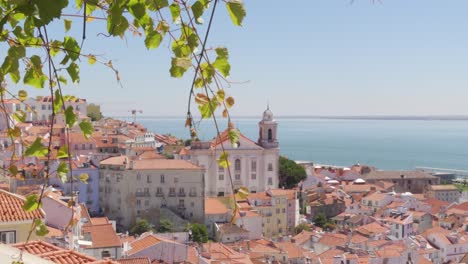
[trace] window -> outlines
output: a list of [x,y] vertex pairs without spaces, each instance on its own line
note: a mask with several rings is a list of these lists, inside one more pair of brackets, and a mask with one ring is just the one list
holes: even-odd
[[251,163],[251,170],[252,172],[256,172],[257,170],[257,164],[256,160],[252,160]]
[[139,172],[137,175],[137,181],[140,181],[141,179],[141,175]]
[[224,180],[224,174],[220,174],[219,173],[218,178],[220,181]]
[[160,182],[163,183],[165,182],[165,178],[164,174],[161,174],[160,177]]
[[225,172],[224,168],[220,166],[218,166],[218,173],[220,173],[220,174]]
[[178,183],[178,177],[174,177],[174,183]]
[[136,202],[137,207],[140,208],[141,206],[141,200],[137,199]]
[[163,191],[162,192],[162,187],[157,187],[156,191],[156,195],[162,195]]
[[240,171],[241,169],[241,163],[240,159],[236,159],[235,162],[235,171]]
[[78,145],[76,143],[74,146],[75,151],[76,150],[78,150]]
[[184,208],[185,207],[184,203],[184,199],[180,199],[179,202],[179,207]]
[[92,149],[93,147],[93,145],[91,144],[89,144],[89,149]]
[[254,180],[256,180],[256,173],[252,173],[251,175],[251,179]]
[[42,110],[46,110],[46,105],[43,105],[41,106]]
[[286,211],[286,209],[284,207],[282,210],[282,213],[285,213]]
[[101,252],[101,256],[103,259],[106,258],[110,258],[111,256],[110,252],[106,250]]
[[240,174],[236,173],[235,176],[235,180],[240,180],[241,176],[240,178]]
[[144,189],[144,193],[147,194],[149,194],[149,188],[145,187]]
[[278,208],[276,208],[276,214],[279,214],[280,213],[280,209]]
[[272,163],[268,163],[268,171],[273,171],[273,164]]
[[268,185],[273,185],[272,181],[272,177],[269,177],[268,180]]
[[149,200],[145,200],[145,206],[148,207],[149,205]]
[[185,195],[185,191],[183,187],[179,188],[179,195]]
[[268,141],[272,141],[273,140],[272,129],[268,129]]
[[3,231],[1,232],[0,233],[0,242],[7,244],[17,243],[16,242],[16,231]]
[[17,104],[16,105],[16,111],[20,111],[21,109],[21,105]]
[[151,176],[152,175],[147,175],[147,183],[152,183]]

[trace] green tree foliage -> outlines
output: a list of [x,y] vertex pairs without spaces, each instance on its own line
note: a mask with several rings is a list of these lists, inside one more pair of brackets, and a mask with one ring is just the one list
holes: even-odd
[[87,106],[87,115],[92,121],[96,121],[100,120],[103,116],[100,110],[100,105],[94,104],[92,103]]
[[206,226],[202,224],[200,224],[194,223],[189,226],[190,232],[191,230],[192,241],[204,243],[208,241],[208,231]]
[[295,163],[294,161],[282,156],[279,159],[279,167],[280,185],[281,187],[290,188],[296,187],[298,183],[306,178],[307,175],[305,169],[301,166]]
[[326,225],[328,221],[325,215],[326,214],[321,213],[318,213],[314,218],[314,222],[315,226],[322,227],[324,227],[325,223]]
[[174,229],[174,227],[171,221],[167,219],[160,219],[159,225],[157,229],[157,232],[160,233],[165,233],[172,232]]
[[308,231],[312,230],[311,229],[309,225],[310,224],[305,223],[301,223],[294,228],[294,233],[297,234],[301,233],[303,230]]
[[142,220],[138,220],[135,225],[131,228],[130,233],[133,235],[141,235],[141,234],[152,230],[150,223],[145,219],[140,219]]

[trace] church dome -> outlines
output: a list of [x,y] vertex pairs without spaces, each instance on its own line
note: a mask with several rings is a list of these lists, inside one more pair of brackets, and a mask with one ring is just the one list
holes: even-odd
[[263,121],[273,121],[273,115],[272,111],[268,108],[263,112]]

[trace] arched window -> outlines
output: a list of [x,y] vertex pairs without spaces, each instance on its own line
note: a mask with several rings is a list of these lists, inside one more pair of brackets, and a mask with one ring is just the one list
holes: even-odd
[[272,133],[272,129],[268,129],[268,141],[272,141],[273,137]]
[[235,171],[240,171],[241,169],[241,163],[240,159],[236,159],[235,162]]

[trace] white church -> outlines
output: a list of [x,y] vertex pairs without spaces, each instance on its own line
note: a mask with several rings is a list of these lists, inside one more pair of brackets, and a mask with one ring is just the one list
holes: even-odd
[[[269,108],[264,111],[262,120],[259,123],[259,137],[257,143],[240,133],[238,145],[233,147],[227,134],[227,130],[222,133],[220,139],[204,142],[193,142],[190,150],[186,153],[181,155],[179,158],[191,160],[191,162],[205,168],[205,196],[222,196],[232,194],[232,191],[240,187],[247,187],[250,192],[260,192],[279,187],[279,146],[277,136],[278,123],[273,119],[273,114]],[[221,143],[229,156],[229,159],[232,184],[227,170],[222,167],[218,166],[217,160],[222,152]]]

